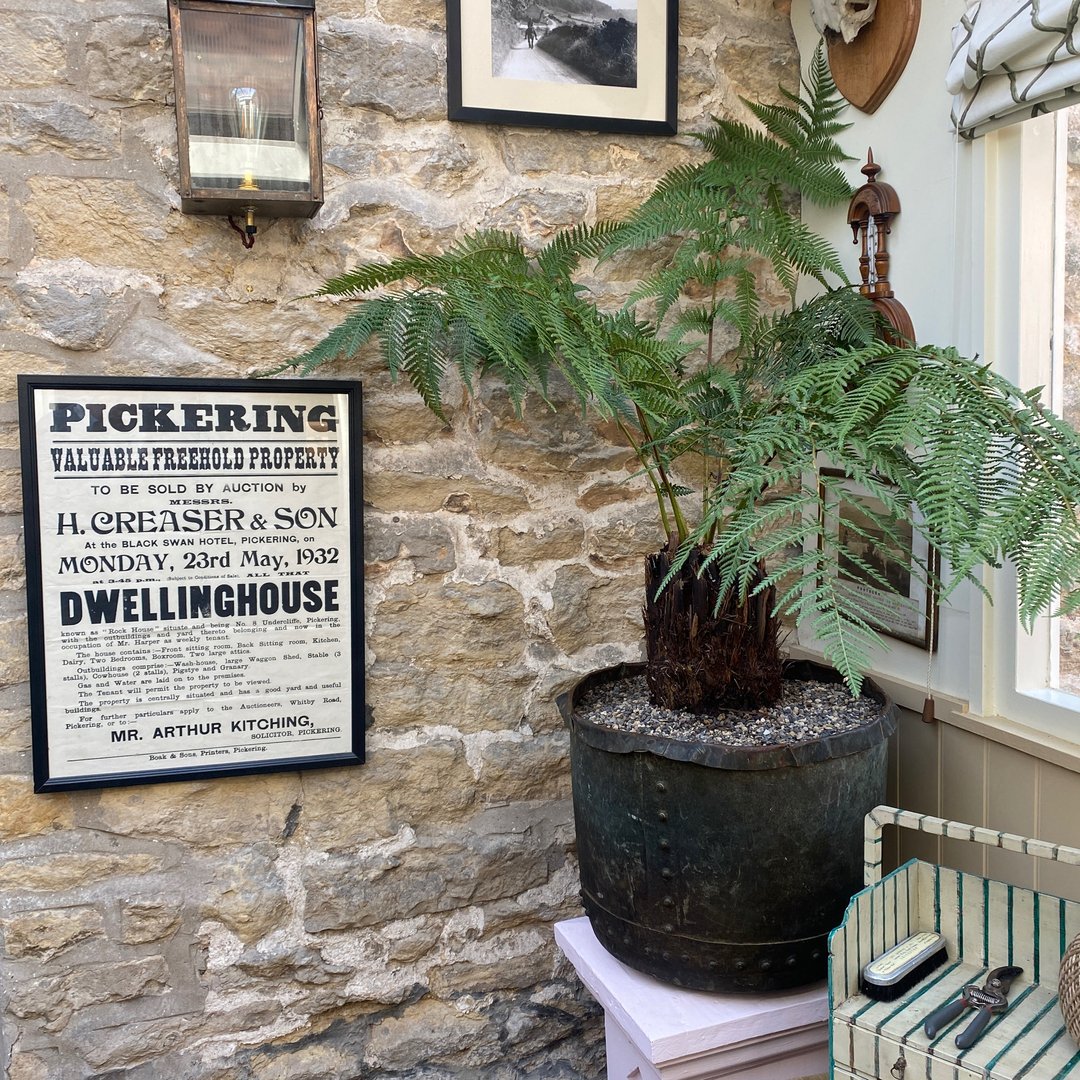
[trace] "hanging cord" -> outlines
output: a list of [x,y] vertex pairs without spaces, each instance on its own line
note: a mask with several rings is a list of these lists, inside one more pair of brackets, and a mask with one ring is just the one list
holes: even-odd
[[240,236],[245,249],[250,249],[254,246],[255,240],[255,231],[253,227],[243,228],[237,224],[230,215],[227,219],[229,224]]
[[922,711],[922,719],[924,723],[932,723],[936,720],[935,711],[935,703],[932,694],[932,679],[937,609],[936,598],[936,591],[932,585],[927,591],[928,605],[928,639],[927,644],[928,658],[926,678],[926,694]]

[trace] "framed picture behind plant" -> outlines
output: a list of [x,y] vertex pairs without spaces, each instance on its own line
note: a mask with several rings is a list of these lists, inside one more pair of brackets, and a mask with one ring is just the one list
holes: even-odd
[[826,543],[835,556],[831,573],[862,601],[871,625],[883,634],[933,652],[937,647],[938,623],[935,592],[927,580],[926,567],[938,572],[941,558],[910,520],[885,524],[889,515],[883,501],[839,471],[820,469],[819,479]]
[[448,117],[453,120],[648,134],[671,134],[677,130],[678,0],[574,0],[574,4],[552,9],[530,0],[447,0],[448,36]]

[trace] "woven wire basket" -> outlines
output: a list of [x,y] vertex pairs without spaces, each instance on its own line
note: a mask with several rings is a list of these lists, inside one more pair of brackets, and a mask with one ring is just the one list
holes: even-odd
[[1058,993],[1060,1006],[1067,1030],[1073,1041],[1080,1045],[1080,934],[1073,939],[1063,955],[1060,969]]

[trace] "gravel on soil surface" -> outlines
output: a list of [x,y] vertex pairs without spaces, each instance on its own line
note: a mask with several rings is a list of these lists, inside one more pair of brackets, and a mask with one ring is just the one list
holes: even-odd
[[783,746],[854,730],[880,715],[880,704],[866,697],[855,699],[843,684],[795,680],[784,680],[781,701],[764,709],[735,710],[705,715],[651,705],[644,674],[613,681],[593,688],[576,705],[576,711],[584,719],[615,730],[638,732],[680,740],[734,746]]

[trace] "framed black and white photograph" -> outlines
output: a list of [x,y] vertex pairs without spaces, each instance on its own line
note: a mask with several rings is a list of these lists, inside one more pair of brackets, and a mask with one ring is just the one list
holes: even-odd
[[358,764],[364,759],[360,384],[309,380],[218,380],[20,375],[19,388],[35,790],[40,792]]
[[555,7],[535,0],[448,0],[448,119],[481,122],[648,134],[671,134],[677,130],[677,82],[678,0],[559,0]]
[[844,587],[856,596],[868,614],[868,621],[879,632],[926,650],[937,648],[936,598],[925,568],[939,569],[940,557],[909,519],[884,524],[890,515],[883,501],[838,471],[823,469],[819,473],[827,550],[833,555],[832,572]]

